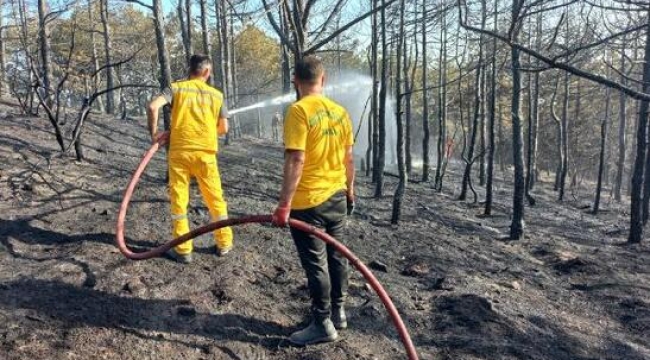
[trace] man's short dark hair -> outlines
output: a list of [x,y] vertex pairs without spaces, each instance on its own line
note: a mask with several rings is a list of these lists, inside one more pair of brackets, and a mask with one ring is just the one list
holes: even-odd
[[189,63],[189,67],[190,75],[200,75],[203,70],[208,67],[212,66],[209,56],[201,54],[196,54],[191,56]]
[[308,83],[316,83],[323,74],[324,72],[324,67],[320,58],[314,55],[310,55],[304,57],[296,62],[295,66],[295,70],[294,74],[296,79]]

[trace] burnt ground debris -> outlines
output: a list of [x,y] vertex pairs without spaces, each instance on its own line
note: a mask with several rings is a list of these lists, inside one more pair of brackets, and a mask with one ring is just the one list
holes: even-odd
[[[224,259],[213,255],[211,235],[199,237],[195,263],[184,266],[161,258],[138,262],[126,260],[114,245],[114,223],[123,189],[149,143],[142,119],[125,121],[92,115],[86,126],[87,161],[78,164],[72,157],[58,157],[55,141],[43,119],[18,115],[16,109],[2,104],[0,111],[0,321],[0,358],[89,359],[404,359],[403,349],[382,305],[357,272],[352,275],[349,303],[349,328],[337,343],[301,348],[290,347],[285,338],[305,322],[309,303],[304,276],[287,231],[260,224],[235,228],[236,249]],[[650,359],[650,245],[624,245],[628,205],[605,201],[605,211],[595,217],[580,209],[591,198],[591,190],[573,190],[565,203],[558,203],[549,185],[542,182],[536,190],[537,206],[527,209],[526,238],[516,242],[503,241],[509,222],[511,183],[500,172],[495,191],[495,216],[482,218],[480,206],[456,201],[460,173],[452,171],[443,195],[435,193],[428,184],[409,184],[400,227],[389,225],[391,198],[373,199],[369,179],[359,176],[357,213],[350,221],[345,242],[362,260],[384,265],[376,274],[402,314],[422,359]],[[231,216],[271,212],[280,186],[282,153],[279,146],[265,140],[244,138],[221,150],[220,167]],[[135,194],[127,219],[127,242],[135,248],[163,243],[170,235],[164,154],[159,152],[149,166]],[[190,217],[195,227],[210,220],[194,187]],[[395,179],[388,177],[386,194],[393,192]]]

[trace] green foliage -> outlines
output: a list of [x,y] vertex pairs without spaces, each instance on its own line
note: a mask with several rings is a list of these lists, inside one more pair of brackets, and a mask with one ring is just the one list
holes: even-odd
[[280,64],[281,50],[278,42],[271,38],[259,28],[252,25],[248,25],[236,35],[235,42],[235,49],[237,76],[240,94],[251,94],[266,93],[279,87],[281,62]]

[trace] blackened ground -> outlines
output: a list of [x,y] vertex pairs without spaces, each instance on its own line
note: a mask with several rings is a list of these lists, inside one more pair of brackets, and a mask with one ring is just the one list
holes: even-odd
[[[227,258],[213,256],[211,236],[199,238],[195,263],[184,266],[162,259],[134,262],[125,259],[114,246],[114,223],[124,187],[149,143],[142,119],[123,121],[92,115],[85,132],[87,161],[77,164],[70,156],[60,157],[46,120],[20,116],[14,106],[0,106],[0,325],[0,358],[5,359],[364,359],[405,359],[403,348],[377,297],[368,291],[362,278],[354,272],[349,302],[350,327],[336,343],[303,348],[290,347],[285,338],[305,322],[309,302],[303,274],[287,231],[258,225],[235,228],[236,248]],[[496,215],[484,219],[480,206],[454,200],[459,191],[449,184],[443,194],[435,194],[427,184],[409,184],[400,227],[388,224],[394,180],[389,177],[384,199],[374,199],[368,178],[358,177],[359,211],[350,221],[345,242],[365,263],[380,262],[387,270],[375,272],[404,317],[422,359],[650,359],[650,248],[647,244],[624,246],[628,206],[606,201],[604,211],[598,216],[589,215],[584,208],[592,193],[577,188],[569,192],[569,202],[558,203],[548,184],[541,182],[535,192],[538,206],[526,209],[526,239],[516,242],[500,240],[508,231],[511,185],[498,173]],[[244,139],[221,149],[220,167],[231,216],[271,212],[280,187],[282,149],[268,140]],[[132,246],[152,246],[170,239],[170,227],[164,156],[161,152],[151,163],[137,190],[128,215],[127,236]],[[195,227],[210,220],[194,188],[190,217]],[[458,183],[458,173],[451,173],[446,184]]]

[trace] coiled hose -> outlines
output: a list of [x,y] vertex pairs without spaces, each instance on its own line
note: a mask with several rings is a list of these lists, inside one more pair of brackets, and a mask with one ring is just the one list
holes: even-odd
[[[124,231],[127,210],[135,188],[146,167],[160,146],[164,145],[168,139],[166,135],[158,139],[145,154],[133,175],[125,191],[117,219],[116,230],[116,242],[119,249],[124,256],[132,260],[142,260],[160,256],[172,248],[184,242],[206,233],[211,232],[219,228],[254,223],[271,223],[272,215],[258,215],[222,220],[200,227],[186,234],[157,247],[141,252],[135,252],[129,249],[125,242]],[[398,332],[407,354],[409,360],[418,360],[418,356],[409,334],[398,312],[387,293],[371,272],[356,255],[355,255],[345,246],[326,233],[302,221],[290,219],[289,226],[311,234],[333,247],[349,260],[349,261],[365,278],[384,304]]]

